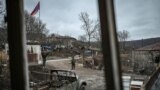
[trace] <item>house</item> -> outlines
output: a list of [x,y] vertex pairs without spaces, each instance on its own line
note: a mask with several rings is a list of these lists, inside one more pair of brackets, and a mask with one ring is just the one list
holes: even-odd
[[132,51],[132,60],[134,63],[133,62],[134,66],[134,67],[136,70],[141,69],[149,69],[146,71],[151,71],[146,73],[152,73],[154,71],[155,67],[155,62],[156,58],[160,56],[160,42],[158,43],[153,44],[137,49]]
[[92,56],[96,56],[102,53],[100,48],[91,48],[90,46],[89,50],[91,50],[92,54]]
[[27,48],[28,58],[29,64],[41,64],[42,62],[41,48],[41,45],[38,43],[27,43]]
[[[38,43],[33,42],[35,43],[32,42],[28,42],[26,47],[27,51],[28,61],[29,65],[40,64],[42,63],[41,48],[41,45]],[[7,42],[5,45],[5,53],[8,54],[9,49],[8,44]]]
[[49,36],[48,39],[49,44],[50,43],[54,43],[55,44],[57,48],[64,48],[69,47],[73,47],[73,42],[77,41],[76,40],[75,38],[68,36],[62,36],[53,34]]

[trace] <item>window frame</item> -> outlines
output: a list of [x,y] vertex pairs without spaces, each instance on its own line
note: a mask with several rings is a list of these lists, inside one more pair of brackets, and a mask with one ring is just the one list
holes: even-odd
[[29,90],[29,85],[28,68],[27,56],[26,45],[26,36],[24,26],[24,5],[23,0],[6,0],[7,18],[8,35],[9,51],[9,63],[10,71],[11,85],[11,89],[14,90]]
[[101,26],[102,46],[103,56],[105,68],[105,72],[106,88],[108,90],[123,90],[122,83],[122,79],[120,63],[120,56],[118,46],[118,40],[116,30],[115,16],[114,5],[114,0],[98,0],[99,12]]

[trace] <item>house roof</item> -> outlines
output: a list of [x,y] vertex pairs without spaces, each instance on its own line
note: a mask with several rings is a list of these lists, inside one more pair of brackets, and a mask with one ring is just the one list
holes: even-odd
[[138,51],[160,51],[160,42],[158,43],[157,43],[149,45],[146,46],[135,50]]

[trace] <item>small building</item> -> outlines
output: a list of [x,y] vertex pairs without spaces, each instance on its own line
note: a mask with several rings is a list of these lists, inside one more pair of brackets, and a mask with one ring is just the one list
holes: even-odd
[[[42,62],[41,49],[41,45],[38,43],[34,43],[28,42],[27,45],[26,50],[27,48],[27,52],[28,60],[29,65],[37,64],[41,64]],[[6,43],[5,46],[5,53],[8,54],[9,50],[8,43]]]
[[[134,67],[136,70],[141,69],[147,70],[146,74],[147,73],[152,73],[154,71],[155,67],[155,61],[156,57],[160,56],[160,42],[158,43],[157,43],[143,47],[132,51],[132,60],[134,63],[133,62],[134,66]],[[144,71],[142,70],[142,72],[146,72]]]
[[55,35],[53,34],[48,37],[48,42],[53,43],[58,46],[55,46],[59,48],[73,47],[73,42],[77,41],[76,40],[75,38],[69,36],[65,36]]
[[92,56],[96,56],[103,53],[101,52],[100,48],[89,48],[90,52],[91,50]]
[[28,57],[28,60],[29,64],[41,64],[42,62],[41,48],[41,45],[38,43],[27,43],[27,51],[28,55],[27,53]]

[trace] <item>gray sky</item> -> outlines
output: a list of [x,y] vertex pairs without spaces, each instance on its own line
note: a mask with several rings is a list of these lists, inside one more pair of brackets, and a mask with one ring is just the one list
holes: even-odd
[[[125,30],[129,31],[130,35],[130,39],[128,40],[143,39],[141,38],[159,37],[160,32],[159,27],[160,29],[160,4],[160,0],[116,0],[115,2],[117,30]],[[48,28],[50,33],[57,33],[63,35],[69,35],[77,38],[79,35],[83,35],[85,33],[84,32],[81,28],[81,21],[80,21],[78,16],[80,12],[84,11],[88,12],[91,18],[96,20],[98,17],[97,1],[95,0],[41,0],[41,18],[44,23],[46,23],[47,27]],[[25,9],[29,12],[31,12],[36,5],[38,1],[39,0],[25,0]],[[38,15],[39,14],[35,15],[38,16]]]
[[159,37],[160,35],[160,4],[160,0],[116,0],[115,7],[116,7],[116,11],[117,23],[118,30],[126,30],[130,32],[130,40],[137,39],[147,38],[154,37]]
[[[96,0],[41,0],[41,6],[40,17],[45,24],[46,22],[47,28],[48,28],[50,33],[57,33],[61,35],[69,35],[77,38],[80,35],[86,34],[85,33],[81,28],[81,24],[82,24],[80,20],[79,21],[79,16],[80,12],[84,11],[88,12],[91,18],[96,19],[97,19],[97,5]],[[36,5],[38,1],[39,0],[25,0],[25,9],[30,12],[32,12],[32,10]],[[38,12],[37,15],[35,16],[38,16]]]

